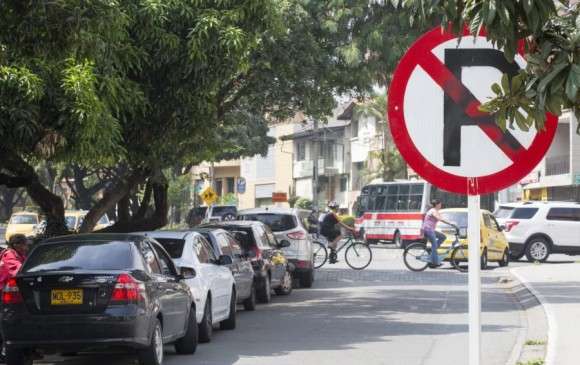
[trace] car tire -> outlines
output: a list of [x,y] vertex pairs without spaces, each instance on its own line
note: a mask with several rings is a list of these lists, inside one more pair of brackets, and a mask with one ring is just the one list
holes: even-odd
[[251,289],[251,293],[249,297],[244,300],[242,304],[243,304],[245,310],[248,311],[254,311],[256,308],[256,290],[254,285],[252,285]]
[[286,270],[282,279],[279,287],[275,289],[275,293],[278,295],[290,295],[293,289],[293,281],[292,274],[287,270]]
[[150,344],[145,348],[141,350],[138,350],[137,354],[139,365],[161,365],[163,361],[163,339],[161,322],[157,319],[155,319],[153,330],[151,337]]
[[484,250],[480,258],[480,264],[481,270],[486,270],[488,267],[488,258],[487,249],[484,249]]
[[271,285],[269,276],[267,276],[264,280],[263,284],[259,289],[257,292],[257,298],[260,303],[270,303],[271,301]]
[[509,264],[510,260],[510,256],[508,250],[509,249],[505,249],[501,259],[499,262],[499,266],[502,267],[507,267]]
[[404,248],[404,244],[399,231],[396,231],[393,238],[393,243],[397,249],[398,248],[402,249]]
[[196,317],[196,312],[194,307],[192,307],[188,319],[188,323],[185,335],[181,338],[175,342],[174,346],[177,353],[180,354],[194,354],[196,351],[198,340],[198,329]]
[[311,288],[313,284],[314,280],[314,273],[313,269],[301,274],[300,279],[300,286],[304,288]]
[[32,365],[33,363],[32,351],[28,350],[20,349],[13,349],[7,348],[6,350],[5,363],[8,365]]
[[232,289],[232,293],[230,303],[229,315],[228,318],[220,322],[220,329],[225,330],[234,330],[236,327],[236,305],[237,301],[236,297],[236,293],[235,289]]
[[204,313],[202,320],[198,325],[199,341],[201,343],[206,343],[210,342],[213,332],[213,323],[212,312],[211,297],[208,297],[205,304]]
[[531,238],[526,246],[525,250],[525,254],[528,261],[533,262],[545,262],[550,254],[550,245],[546,239],[541,237]]

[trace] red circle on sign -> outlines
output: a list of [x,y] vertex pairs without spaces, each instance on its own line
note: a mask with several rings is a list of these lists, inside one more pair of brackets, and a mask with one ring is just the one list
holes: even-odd
[[[437,57],[432,53],[432,49],[445,42],[459,37],[455,34],[438,27],[425,34],[414,43],[400,61],[395,71],[389,88],[388,101],[388,118],[391,132],[396,145],[403,157],[414,171],[427,181],[440,188],[454,193],[474,195],[492,193],[508,187],[521,180],[538,165],[547,151],[554,137],[558,121],[556,116],[547,114],[544,130],[537,132],[533,141],[528,149],[511,150],[512,164],[503,170],[485,176],[471,177],[456,175],[443,170],[427,160],[414,143],[409,133],[404,116],[404,100],[408,82],[413,72],[419,65],[425,69],[431,69],[428,73],[440,86],[444,87],[450,97],[457,98],[457,102],[465,103],[467,114],[479,116],[485,115],[476,108],[480,103],[469,102],[468,98],[458,90],[453,76],[448,70],[435,67],[430,61]],[[498,140],[498,147],[510,154],[510,148],[501,143],[503,139],[503,134],[497,126],[487,125],[481,128],[490,138]],[[470,35],[469,31],[465,29],[464,36]],[[479,36],[484,36],[483,31]]]

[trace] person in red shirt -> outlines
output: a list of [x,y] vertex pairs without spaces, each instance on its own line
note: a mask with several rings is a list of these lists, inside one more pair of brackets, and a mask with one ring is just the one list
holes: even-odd
[[23,234],[16,234],[11,236],[8,243],[8,248],[1,253],[0,258],[0,288],[3,288],[8,280],[16,275],[20,269],[28,252],[28,240]]

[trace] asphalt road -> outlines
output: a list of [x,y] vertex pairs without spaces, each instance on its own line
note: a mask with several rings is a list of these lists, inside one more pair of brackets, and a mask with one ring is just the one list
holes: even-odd
[[[373,264],[364,271],[352,271],[342,263],[319,270],[313,289],[296,289],[289,297],[275,297],[272,304],[259,306],[255,312],[238,311],[238,328],[233,331],[215,331],[212,343],[199,345],[197,352],[194,356],[176,356],[171,346],[166,346],[166,365],[202,365],[297,365],[383,364],[420,365],[466,364],[468,348],[467,303],[467,275],[445,267],[420,273],[414,273],[404,269],[400,250],[380,246],[373,249],[374,257]],[[499,278],[508,276],[506,270],[491,263],[492,268],[483,273],[483,365],[504,365],[510,357],[518,335],[525,322],[513,295],[502,289],[498,283]],[[39,363],[65,365],[130,364],[135,363],[131,357],[105,355],[47,359]],[[552,261],[570,262],[568,257],[553,256]]]

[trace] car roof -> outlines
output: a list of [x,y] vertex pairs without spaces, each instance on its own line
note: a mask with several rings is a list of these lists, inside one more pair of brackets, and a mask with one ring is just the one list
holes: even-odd
[[78,242],[87,241],[85,242],[92,241],[134,241],[132,242],[140,241],[145,237],[139,234],[133,233],[86,233],[84,234],[77,234],[61,236],[54,237],[41,241],[40,245],[41,244],[46,244],[67,242],[71,241]]
[[223,232],[228,233],[228,231],[218,227],[212,227],[211,223],[209,226],[201,226],[193,228],[192,227],[192,231],[203,234],[204,233]]
[[554,205],[560,206],[571,207],[580,207],[580,203],[578,202],[564,201],[525,201],[527,202],[523,202],[517,207],[529,206],[534,207],[538,207]]
[[237,227],[252,228],[250,227],[258,225],[262,226],[265,225],[261,222],[257,221],[221,221],[223,222],[218,222],[205,224],[200,226],[199,228],[221,228],[226,226]]
[[[441,209],[440,212],[453,212],[466,213],[468,212],[468,208],[443,208],[445,209]],[[483,213],[483,212],[491,214],[492,213],[487,210],[483,209],[480,209],[481,212]]]
[[198,233],[193,231],[179,230],[158,230],[156,231],[152,231],[138,232],[135,234],[143,235],[148,237],[157,238],[165,238],[182,239],[186,239],[190,235],[196,236]]
[[295,214],[301,212],[311,213],[310,211],[305,209],[291,208],[275,207],[267,207],[263,208],[255,208],[242,210],[238,211],[238,215],[251,214],[266,214],[270,213],[277,214]]

